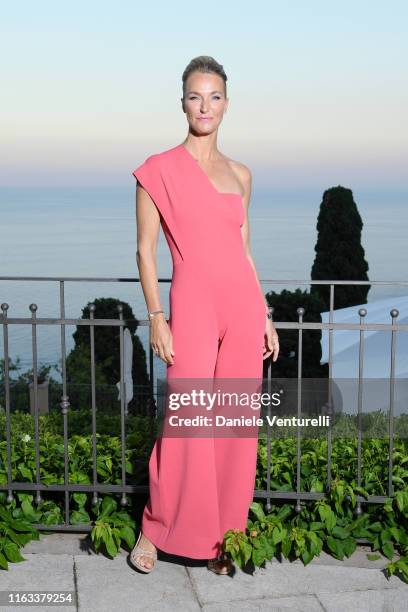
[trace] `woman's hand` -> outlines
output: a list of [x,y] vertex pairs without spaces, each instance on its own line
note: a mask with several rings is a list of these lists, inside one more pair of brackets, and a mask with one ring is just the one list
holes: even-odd
[[274,327],[271,319],[266,318],[265,337],[265,342],[263,358],[264,360],[270,356],[273,352],[273,363],[277,360],[279,352],[279,338],[277,333]]
[[173,350],[173,341],[171,331],[163,313],[156,315],[151,319],[150,328],[150,344],[155,354],[171,366],[174,362],[173,357],[175,354]]

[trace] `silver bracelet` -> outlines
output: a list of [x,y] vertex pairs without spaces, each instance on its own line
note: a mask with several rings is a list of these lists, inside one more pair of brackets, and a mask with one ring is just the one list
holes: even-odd
[[148,312],[148,315],[149,319],[155,318],[154,317],[155,315],[161,313],[165,314],[164,313],[164,310],[155,310],[157,311]]

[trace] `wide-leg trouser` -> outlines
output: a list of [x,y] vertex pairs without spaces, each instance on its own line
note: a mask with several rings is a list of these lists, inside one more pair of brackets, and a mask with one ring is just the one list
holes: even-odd
[[[159,437],[156,441],[149,460],[149,474],[150,496],[143,513],[141,527],[144,534],[159,549],[169,553],[197,559],[209,559],[219,555],[225,532],[230,529],[246,530],[249,506],[252,501],[255,481],[258,436],[243,437]],[[251,270],[245,267],[242,274],[227,285],[223,283],[203,284],[184,262],[179,265],[180,274],[174,274],[170,294],[170,314],[169,324],[173,335],[174,363],[167,366],[167,382],[178,379],[214,379],[214,388],[217,378],[262,380],[263,352],[265,325],[265,311],[264,302]]]

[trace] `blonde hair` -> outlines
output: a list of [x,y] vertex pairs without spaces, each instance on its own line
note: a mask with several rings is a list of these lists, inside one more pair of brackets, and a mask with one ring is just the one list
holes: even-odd
[[225,97],[226,95],[226,86],[227,76],[224,70],[222,65],[217,62],[213,57],[209,56],[202,55],[196,57],[191,60],[185,69],[182,76],[183,90],[183,99],[185,96],[185,92],[186,82],[188,78],[192,72],[197,71],[204,73],[213,73],[218,75],[222,77],[224,83]]

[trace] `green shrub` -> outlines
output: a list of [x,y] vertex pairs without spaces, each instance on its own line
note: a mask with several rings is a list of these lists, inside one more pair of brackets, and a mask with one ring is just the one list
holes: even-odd
[[[275,556],[283,556],[290,560],[300,558],[306,565],[323,550],[338,559],[350,556],[356,547],[358,539],[365,538],[374,551],[381,551],[390,561],[387,568],[389,574],[397,573],[408,582],[408,528],[407,445],[405,440],[394,439],[392,481],[394,494],[383,504],[362,503],[362,514],[356,514],[357,493],[366,499],[369,495],[388,495],[388,439],[374,438],[362,439],[361,456],[362,461],[361,484],[357,482],[357,440],[346,437],[333,437],[331,452],[331,486],[327,492],[327,440],[307,438],[301,440],[300,491],[326,493],[325,498],[317,501],[302,501],[298,513],[294,503],[276,499],[269,513],[260,502],[252,502],[245,532],[233,529],[224,534],[224,550],[241,567],[251,564],[258,567]],[[0,567],[7,570],[8,562],[23,561],[20,550],[28,541],[40,537],[34,524],[55,525],[64,524],[64,493],[47,491],[46,498],[35,504],[33,492],[18,491],[8,503],[6,491],[0,493]],[[134,546],[136,525],[133,518],[134,508],[119,508],[120,494],[99,495],[94,504],[92,493],[72,492],[70,496],[70,525],[92,524],[90,536],[95,549],[114,557],[122,546],[130,549]],[[40,480],[44,484],[64,484],[64,440],[61,429],[62,419],[61,415],[40,415],[39,423]],[[11,469],[13,481],[32,483],[36,481],[36,449],[33,418],[29,415],[14,412],[11,417]],[[68,466],[70,483],[89,484],[93,483],[93,440],[86,427],[86,416],[80,412],[69,411]],[[118,425],[117,417],[98,415],[98,431],[96,437],[96,469],[98,482],[102,484],[122,484],[122,456],[120,436],[114,434]],[[152,445],[150,418],[137,416],[126,419],[125,469],[128,483],[147,483],[147,464]],[[270,490],[275,491],[296,491],[297,440],[292,437],[283,438],[278,436],[270,440]],[[255,485],[257,489],[266,489],[268,458],[266,440],[260,435]],[[0,484],[7,485],[7,446],[5,437],[4,414],[0,416]],[[154,423],[152,432],[157,435],[158,423]],[[401,559],[392,560],[397,552]],[[106,433],[98,432],[106,426]],[[130,504],[136,496],[129,496]]]

